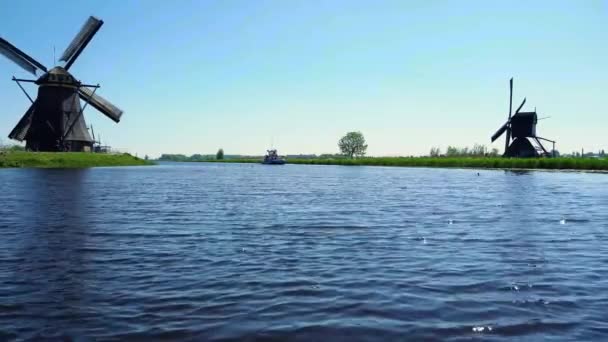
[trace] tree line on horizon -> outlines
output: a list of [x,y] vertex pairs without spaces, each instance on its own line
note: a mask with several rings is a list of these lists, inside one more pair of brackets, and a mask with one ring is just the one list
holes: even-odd
[[[345,134],[338,142],[338,146],[340,153],[334,154],[323,154],[319,155],[313,154],[285,155],[289,159],[351,159],[364,157],[367,151],[368,145],[363,135],[360,131],[352,131]],[[473,147],[459,147],[448,145],[444,153],[440,147],[432,147],[427,157],[499,157],[500,155],[498,148],[489,148],[482,144],[474,144]],[[181,154],[162,154],[158,160],[183,162],[192,161],[208,161],[228,159],[253,159],[262,158],[262,156],[242,155],[226,155],[221,147],[215,155],[209,154],[204,155],[200,154],[195,154],[188,156]],[[579,156],[596,156],[591,153],[585,154],[583,151]],[[606,156],[602,149],[597,156],[602,157]],[[574,152],[573,157],[578,156]],[[555,152],[559,155],[559,152]],[[564,155],[565,157],[570,155]]]
[[498,148],[492,148],[490,151],[485,145],[479,144],[474,144],[473,148],[466,147],[462,147],[462,148],[449,145],[446,149],[445,153],[442,153],[441,148],[437,147],[433,147],[430,149],[429,156],[432,157],[484,157],[482,156],[491,157],[496,157],[500,155]]
[[[367,147],[363,134],[360,132],[349,132],[339,140],[338,144],[341,154],[324,154],[320,155],[312,154],[288,155],[285,157],[292,159],[330,158],[347,158],[361,157],[365,155]],[[230,159],[246,159],[259,158],[262,156],[238,155],[231,155],[225,154],[223,148],[220,148],[215,155],[207,154],[194,154],[190,156],[187,156],[183,154],[162,154],[157,160],[162,161],[187,162],[208,161]]]

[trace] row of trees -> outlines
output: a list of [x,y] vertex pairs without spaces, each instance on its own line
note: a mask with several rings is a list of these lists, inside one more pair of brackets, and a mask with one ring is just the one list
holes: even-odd
[[[223,160],[225,157],[223,149],[220,148],[217,152],[215,156],[213,155],[209,155],[195,154],[188,156],[181,154],[162,154],[158,160],[164,161],[185,162],[208,161],[216,159],[219,160]],[[234,157],[239,157],[238,155]]]
[[[475,144],[472,148],[466,147],[461,148],[453,146],[448,146],[444,154],[439,147],[433,147],[430,151],[430,156],[433,157],[445,156],[450,157],[464,157],[499,156],[499,150],[496,148],[488,149],[485,145]],[[358,132],[349,132],[339,140],[338,145],[342,154],[350,158],[361,157],[365,155],[368,146],[362,133],[357,131]]]
[[214,160],[216,156],[212,155],[208,155],[194,154],[190,156],[188,156],[181,154],[162,154],[158,159],[158,160],[165,161],[184,162],[195,161],[205,161]]
[[[444,154],[439,147],[433,147],[430,151],[430,157],[437,157],[443,156],[452,157],[466,157],[499,156],[499,150],[496,148],[488,149],[485,145],[475,144],[472,148],[466,147],[461,148],[453,146],[448,146]],[[368,146],[362,133],[358,131],[354,132],[349,132],[339,140],[338,145],[342,154],[350,158],[361,157],[365,155]]]
[[25,147],[21,145],[13,144],[5,144],[4,140],[2,139],[0,139],[0,151],[8,152],[15,151],[25,151]]
[[[344,157],[353,158],[365,156],[368,146],[364,137],[360,131],[353,131],[347,133],[338,141],[338,145],[341,155],[322,155],[318,158],[333,158]],[[474,144],[472,148],[466,147],[461,148],[453,146],[448,146],[444,152],[438,147],[432,147],[429,154],[432,157],[495,157],[499,156],[499,150],[496,148],[489,149],[484,145],[478,144]],[[214,155],[204,155],[196,154],[189,157],[180,154],[176,155],[163,154],[159,160],[182,161],[194,161],[213,160]],[[225,159],[224,150],[220,148],[215,155],[216,161]],[[601,150],[598,155],[601,157],[605,156],[605,152]],[[316,155],[306,155],[305,158],[312,158],[317,157]],[[228,156],[231,157],[243,157],[241,156]]]
[[25,147],[18,145],[0,145],[0,151],[12,152],[21,151],[25,151]]
[[[309,158],[333,158],[346,157],[350,158],[361,157],[365,155],[368,146],[362,133],[357,131],[358,132],[349,132],[338,141],[338,146],[342,154],[340,155],[323,155],[319,156],[313,155],[304,155],[300,157]],[[221,160],[228,158],[236,158],[249,157],[237,155],[226,156],[223,149],[221,147],[214,155],[207,155],[195,154],[188,156],[181,154],[162,154],[159,159],[163,161],[186,162],[198,161]],[[294,158],[298,158],[298,156],[291,156]]]
[[433,157],[445,156],[448,157],[468,157],[495,156],[499,156],[499,150],[495,148],[489,149],[484,145],[476,144],[471,148],[467,147],[461,148],[453,146],[448,146],[444,154],[439,147],[435,147],[431,148],[430,152],[430,156]]
[[572,154],[564,154],[564,156],[577,157],[595,157],[604,158],[608,156],[603,149],[596,152],[586,152],[582,149],[581,152],[576,151],[571,153]]

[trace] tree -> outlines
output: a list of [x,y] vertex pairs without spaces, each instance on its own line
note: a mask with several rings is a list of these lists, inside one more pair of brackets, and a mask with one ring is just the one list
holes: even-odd
[[454,157],[458,155],[459,153],[458,149],[457,148],[452,146],[448,146],[446,152],[446,156],[450,157]]
[[363,134],[360,132],[349,132],[339,140],[338,145],[341,152],[351,158],[355,157],[359,157],[365,155],[368,146],[365,141]]
[[432,147],[430,151],[430,156],[433,157],[439,157],[441,154],[441,149],[438,147]]
[[486,155],[487,151],[487,149],[485,145],[474,144],[473,148],[470,150],[470,154],[474,156],[482,156]]
[[221,148],[217,151],[216,155],[216,159],[219,160],[223,160],[224,158],[224,152],[222,148]]

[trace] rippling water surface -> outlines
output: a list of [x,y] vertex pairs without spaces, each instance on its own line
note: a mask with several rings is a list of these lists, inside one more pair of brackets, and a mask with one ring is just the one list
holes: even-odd
[[600,174],[366,167],[212,164],[167,164],[151,167],[109,168],[74,170],[0,169],[0,340],[74,340],[78,341],[231,340],[454,340],[475,338],[485,340],[608,340],[608,175]]

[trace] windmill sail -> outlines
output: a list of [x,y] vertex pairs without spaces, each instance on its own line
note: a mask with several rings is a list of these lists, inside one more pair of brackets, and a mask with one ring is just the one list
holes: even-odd
[[526,98],[525,97],[523,101],[516,111],[514,115],[518,114],[526,102]]
[[[510,81],[510,87],[509,106],[509,110],[507,123],[511,120],[512,114],[513,93],[513,78],[511,78]],[[511,140],[511,131],[507,129],[507,132],[505,142],[505,151],[509,150],[508,149],[509,144]],[[495,134],[496,137],[501,136],[502,132],[496,136]],[[493,137],[492,142],[496,139],[494,138]]]
[[35,102],[29,108],[17,124],[9,134],[9,138],[19,141],[23,141],[31,125],[33,116],[35,109]]
[[45,72],[47,71],[46,67],[45,67],[40,63],[2,38],[0,38],[0,53],[18,65],[25,70],[29,72],[34,75],[36,75],[36,71],[39,69]]
[[119,122],[122,115],[123,111],[105,99],[98,95],[93,93],[93,91],[85,87],[80,87],[79,92],[80,98],[87,102],[92,106],[105,115],[114,121]]
[[509,121],[508,121],[502,126],[492,135],[491,140],[493,142],[497,139],[508,129]]
[[96,33],[103,24],[103,21],[91,16],[85,23],[79,32],[72,41],[61,56],[60,61],[66,62],[65,70],[68,70]]

